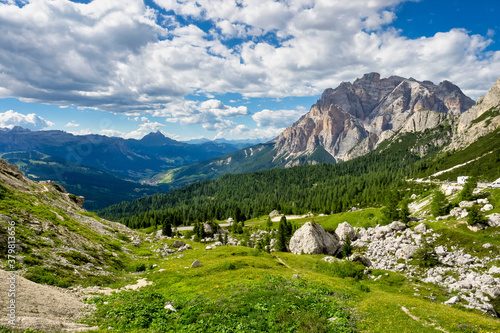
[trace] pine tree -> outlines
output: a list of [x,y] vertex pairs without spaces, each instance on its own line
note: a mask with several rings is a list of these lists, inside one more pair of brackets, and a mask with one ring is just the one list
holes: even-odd
[[266,223],[267,229],[270,230],[272,229],[273,224],[270,216],[268,216]]
[[286,252],[287,250],[287,235],[288,231],[287,222],[285,215],[284,214],[281,218],[279,223],[277,235],[276,250],[280,252]]
[[466,181],[466,182],[462,190],[459,195],[460,202],[461,201],[468,201],[473,200],[473,192],[474,190],[477,186],[477,182],[476,178],[472,177],[469,177]]
[[164,222],[162,226],[162,235],[164,236],[171,237],[172,235],[172,231],[171,224],[166,222]]
[[405,199],[400,202],[400,208],[399,215],[400,221],[406,224],[409,222],[410,210],[409,211],[408,201],[409,200]]
[[224,240],[223,244],[226,245],[227,245],[228,241],[228,235],[226,232],[224,236]]
[[435,217],[446,215],[449,203],[448,202],[445,196],[441,191],[438,190],[434,192],[434,196],[431,205],[431,214]]
[[346,258],[352,254],[352,247],[350,237],[347,235],[343,246],[341,251],[342,257]]
[[382,209],[382,214],[383,222],[387,224],[398,219],[399,215],[397,208],[398,206],[399,196],[398,191],[394,190],[389,193],[386,199],[386,205],[387,206]]

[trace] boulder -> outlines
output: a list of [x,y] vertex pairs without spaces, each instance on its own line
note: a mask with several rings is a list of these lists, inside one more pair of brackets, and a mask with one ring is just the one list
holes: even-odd
[[335,233],[339,239],[342,246],[348,236],[351,241],[354,241],[356,237],[356,233],[353,227],[347,222],[342,222],[344,223],[340,223],[335,231]]
[[211,225],[207,223],[203,223],[203,228],[205,233],[210,234],[214,233],[213,232],[212,226]]
[[387,226],[394,231],[400,231],[405,229],[406,227],[407,226],[403,223],[399,221],[394,221]]
[[201,267],[201,264],[199,260],[195,260],[191,265],[191,268],[194,268]]
[[409,259],[412,258],[415,253],[418,249],[419,248],[418,246],[410,245],[402,245],[401,248],[396,251],[395,255],[399,258],[405,259]]
[[279,211],[275,210],[274,210],[268,214],[270,215],[268,216],[272,217],[280,215]]
[[476,201],[463,201],[459,203],[459,207],[462,208],[470,208],[476,204]]
[[205,250],[212,250],[212,247],[210,246],[206,246]]
[[170,302],[166,302],[165,307],[164,305],[164,309],[174,312],[176,312],[178,311],[174,308],[172,303]]
[[449,299],[450,300],[444,302],[444,304],[449,305],[455,304],[459,302],[459,298],[456,296],[453,297]]
[[175,240],[171,246],[174,248],[179,248],[185,245],[185,243],[181,241],[177,240]]
[[477,199],[477,203],[480,204],[489,204],[489,200],[486,198],[482,199]]
[[461,208],[457,207],[453,208],[450,212],[450,215],[456,217],[461,216],[461,215],[465,210]]
[[487,222],[489,226],[494,227],[500,226],[500,214],[498,213],[494,213],[487,216],[488,218],[488,222]]
[[481,209],[481,211],[484,211],[482,212],[493,210],[494,207],[490,204],[488,204],[484,205]]
[[489,274],[500,274],[500,267],[494,266],[492,266],[488,271]]
[[218,247],[219,246],[223,246],[223,243],[219,241],[218,240],[215,244],[214,242],[214,246]]
[[495,299],[499,297],[500,297],[500,288],[496,287],[494,287],[490,289],[486,292],[490,295],[491,298]]
[[335,255],[341,247],[340,243],[337,237],[326,232],[322,226],[314,222],[307,222],[293,234],[289,244],[290,252],[297,254],[305,253],[308,254],[324,254]]
[[441,256],[445,256],[447,253],[446,249],[442,246],[437,246],[435,249],[435,251],[436,255]]
[[371,261],[367,258],[366,257],[356,253],[356,254],[351,255],[348,259],[351,261],[357,261],[361,263],[365,266],[367,267],[371,267],[372,265]]
[[426,232],[427,230],[427,228],[425,224],[423,223],[421,223],[414,228],[414,232],[422,234]]

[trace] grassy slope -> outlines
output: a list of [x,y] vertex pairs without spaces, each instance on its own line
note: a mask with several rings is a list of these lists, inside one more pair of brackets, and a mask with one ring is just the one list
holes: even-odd
[[[208,332],[235,330],[235,326],[231,326],[237,313],[228,308],[223,311],[213,306],[230,306],[245,308],[249,316],[261,321],[278,320],[272,324],[277,326],[286,318],[272,317],[272,309],[262,296],[272,298],[279,294],[273,281],[278,281],[289,294],[301,297],[319,290],[327,291],[314,300],[305,299],[312,304],[297,304],[298,309],[310,312],[310,318],[300,318],[291,309],[289,315],[294,315],[294,320],[306,325],[312,318],[325,324],[316,330],[302,329],[297,331],[351,331],[347,324],[350,320],[360,331],[379,332],[436,332],[434,328],[423,324],[431,323],[453,332],[460,324],[468,324],[481,331],[495,331],[500,325],[499,321],[472,311],[465,311],[440,304],[445,299],[435,287],[408,280],[396,273],[384,275],[376,282],[331,276],[319,260],[322,256],[303,255],[299,256],[286,253],[267,254],[243,247],[221,247],[207,252],[201,244],[189,243],[197,249],[184,252],[184,257],[167,260],[151,260],[147,263],[157,263],[158,267],[143,274],[149,281],[154,281],[154,285],[136,292],[94,300],[99,309],[91,324],[99,324],[103,332],[110,326],[122,331],[155,331],[146,327],[158,327],[163,319],[165,331],[196,331],[203,329]],[[140,328],[141,322],[127,323],[120,320],[125,314],[120,310],[136,311],[138,315],[144,309],[140,303],[152,300],[139,298],[149,292],[159,293],[162,301],[170,301],[178,311],[156,319],[150,317],[151,322]],[[251,332],[252,321],[245,317],[238,320],[245,327],[247,332]],[[438,303],[434,303],[424,297],[432,292],[438,295]],[[400,307],[405,307],[415,316],[420,317],[420,322],[410,318]],[[195,259],[201,260],[202,267],[195,269],[188,268]],[[330,325],[325,320],[332,317],[343,318],[336,324]],[[209,303],[211,308],[204,308],[202,313],[196,312],[194,304],[200,307]],[[413,296],[415,286],[420,289],[420,296]],[[292,278],[293,273],[301,276],[300,282]],[[287,266],[280,263],[278,256]],[[274,331],[288,331],[283,328]],[[375,276],[384,272],[376,271]],[[255,302],[249,306],[248,301]]]

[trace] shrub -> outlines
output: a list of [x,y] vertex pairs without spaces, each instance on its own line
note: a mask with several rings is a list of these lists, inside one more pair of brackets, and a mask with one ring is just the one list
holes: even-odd
[[318,269],[323,273],[336,277],[345,278],[349,277],[358,280],[362,279],[364,272],[365,267],[361,263],[341,260],[331,262],[330,264],[323,261],[319,261],[317,265]]
[[440,263],[439,262],[436,254],[434,249],[431,245],[426,243],[423,247],[417,250],[413,256],[414,259],[417,260],[420,267],[433,267]]
[[473,205],[472,207],[468,209],[468,212],[467,221],[469,225],[473,225],[477,223],[480,224],[485,224],[486,220],[484,216],[477,205]]

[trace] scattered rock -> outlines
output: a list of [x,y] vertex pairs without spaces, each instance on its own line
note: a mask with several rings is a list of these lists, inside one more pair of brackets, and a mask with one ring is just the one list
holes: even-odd
[[204,249],[207,250],[212,250],[212,247],[210,246],[208,246]]
[[338,237],[341,245],[342,246],[348,236],[351,241],[354,241],[356,237],[356,233],[354,228],[347,222],[344,222],[339,224],[335,231],[335,233]]
[[463,201],[459,203],[459,207],[462,208],[470,208],[476,204],[478,202],[474,201]]
[[405,229],[406,227],[407,226],[403,223],[399,221],[394,221],[387,226],[394,231],[400,231]]
[[488,271],[489,274],[500,274],[500,267],[494,266],[492,266]]
[[487,204],[485,205],[481,208],[481,212],[482,210],[483,212],[493,210],[494,208],[491,204]]
[[488,222],[487,222],[489,226],[494,227],[500,226],[500,214],[498,213],[494,213],[487,216],[488,218]]
[[201,267],[201,264],[199,260],[195,260],[191,265],[191,268],[194,268]]
[[295,274],[291,277],[295,279],[300,279],[300,276],[297,274]]
[[223,246],[222,242],[218,241],[215,243],[214,242],[214,246],[218,247],[219,246]]
[[450,300],[444,302],[445,305],[450,305],[455,304],[459,302],[459,298],[456,296],[453,297],[449,299]]
[[296,254],[300,254],[304,253],[309,254],[326,254],[333,255],[337,253],[341,246],[337,237],[326,232],[322,226],[313,222],[307,222],[295,232],[291,239],[289,244],[290,252]]
[[186,245],[183,241],[177,240],[175,240],[172,245],[173,248],[180,248],[185,245]]
[[177,312],[177,311],[173,306],[171,302],[166,302],[164,308],[165,309],[170,311]]
[[416,232],[422,234],[426,232],[427,230],[427,226],[423,223],[421,223],[414,228],[414,232]]
[[268,216],[272,217],[280,215],[279,211],[275,210],[274,210],[268,214],[270,215]]

